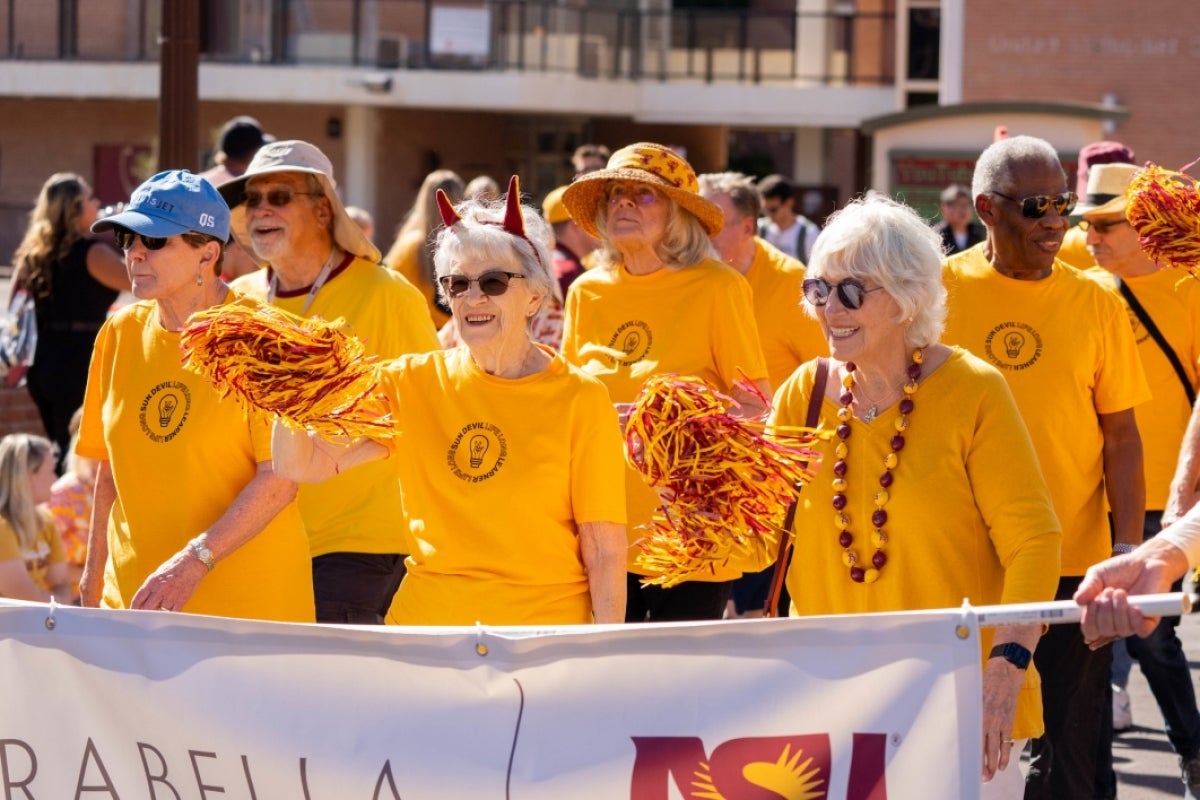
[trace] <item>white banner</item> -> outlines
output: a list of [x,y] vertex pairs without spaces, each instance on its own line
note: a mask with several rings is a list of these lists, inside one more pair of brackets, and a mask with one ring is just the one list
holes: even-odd
[[169,800],[436,800],[458,799],[540,800],[705,798],[709,800],[976,798],[980,771],[980,667],[975,616],[960,611],[672,625],[589,627],[530,632],[511,629],[366,629],[250,622],[156,612],[115,612],[0,601],[0,800],[86,798]]

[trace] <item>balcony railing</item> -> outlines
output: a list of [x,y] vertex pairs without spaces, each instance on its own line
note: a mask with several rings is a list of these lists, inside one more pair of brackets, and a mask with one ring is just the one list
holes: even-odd
[[[895,19],[882,0],[830,0],[815,11],[788,12],[748,9],[639,9],[622,6],[620,0],[499,0],[471,3],[459,0],[201,0],[202,60],[210,62],[283,65],[325,65],[417,70],[454,69],[572,74],[597,79],[752,83],[799,82],[821,85],[885,86],[894,84]],[[0,60],[157,61],[162,0],[0,0]]]

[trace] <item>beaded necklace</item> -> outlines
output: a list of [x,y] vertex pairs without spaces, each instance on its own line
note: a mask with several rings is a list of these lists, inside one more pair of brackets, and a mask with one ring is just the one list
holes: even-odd
[[893,472],[899,464],[899,452],[905,445],[905,433],[908,427],[908,416],[914,408],[913,397],[917,391],[923,360],[923,350],[919,348],[912,353],[912,361],[907,369],[908,380],[903,387],[904,395],[898,406],[900,415],[895,422],[896,433],[890,441],[891,451],[884,457],[884,470],[878,480],[880,488],[874,495],[875,509],[870,520],[874,528],[869,540],[875,550],[868,565],[861,565],[857,551],[853,547],[855,540],[849,529],[851,520],[845,510],[846,506],[848,441],[851,431],[854,377],[856,366],[853,362],[846,362],[844,375],[841,382],[844,390],[839,398],[841,405],[837,412],[839,423],[836,429],[837,440],[832,485],[834,493],[832,500],[839,545],[843,548],[842,561],[849,570],[851,580],[857,583],[872,583],[879,579],[881,571],[887,562],[885,547],[888,542],[888,535],[883,529],[889,519],[885,507],[889,499],[889,490],[894,481]]

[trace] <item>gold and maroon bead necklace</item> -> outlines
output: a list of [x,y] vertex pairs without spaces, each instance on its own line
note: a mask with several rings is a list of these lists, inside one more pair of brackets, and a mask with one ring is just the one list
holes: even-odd
[[887,505],[894,480],[894,471],[899,463],[899,453],[904,447],[909,415],[914,407],[913,397],[917,391],[923,360],[923,350],[919,348],[912,353],[912,360],[907,369],[908,380],[903,387],[903,396],[898,405],[899,415],[895,422],[896,433],[891,439],[889,452],[884,459],[884,470],[878,479],[879,489],[874,496],[875,509],[871,518],[873,529],[869,540],[874,552],[868,564],[861,562],[855,546],[855,539],[849,528],[851,521],[847,512],[847,458],[849,454],[848,440],[851,434],[850,421],[853,415],[852,411],[855,363],[846,361],[837,416],[839,423],[836,429],[837,441],[834,452],[837,459],[833,466],[832,488],[834,492],[832,500],[839,543],[843,550],[842,561],[849,570],[851,580],[857,583],[872,583],[879,579],[881,572],[888,560],[884,549],[890,539],[884,529],[888,520]]

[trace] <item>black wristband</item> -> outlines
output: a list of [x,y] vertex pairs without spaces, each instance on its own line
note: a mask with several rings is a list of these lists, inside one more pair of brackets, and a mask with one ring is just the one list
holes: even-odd
[[989,660],[993,658],[1003,658],[1019,669],[1026,670],[1030,662],[1032,655],[1031,651],[1016,642],[1011,642],[993,647],[989,654]]

